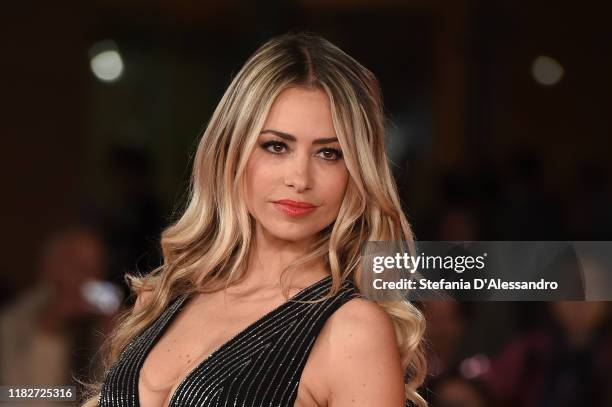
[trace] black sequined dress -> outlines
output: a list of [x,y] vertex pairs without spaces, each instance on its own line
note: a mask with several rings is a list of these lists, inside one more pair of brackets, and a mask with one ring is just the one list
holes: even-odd
[[[268,407],[293,406],[302,372],[316,338],[326,320],[342,305],[352,298],[360,296],[354,284],[348,280],[344,282],[339,292],[331,298],[317,303],[301,303],[296,300],[314,300],[324,297],[333,283],[330,275],[303,290],[244,329],[201,362],[180,382],[169,402],[169,407],[206,406],[239,406]],[[189,295],[176,297],[153,323],[131,342],[107,373],[101,391],[99,402],[100,407],[140,407],[138,392],[139,373],[147,355],[175,317]]]

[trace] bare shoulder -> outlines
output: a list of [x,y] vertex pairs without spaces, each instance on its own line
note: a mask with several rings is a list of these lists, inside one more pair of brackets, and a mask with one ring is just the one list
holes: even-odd
[[354,298],[341,306],[337,311],[333,313],[324,326],[324,332],[336,347],[341,346],[356,352],[370,350],[374,348],[385,350],[390,352],[396,350],[398,346],[392,321],[390,316],[380,305],[373,301],[362,298]]
[[[362,298],[353,298],[338,308],[329,319],[330,324],[334,326],[338,334],[343,334],[359,333],[363,327],[370,329],[375,326],[379,328],[386,328],[386,330],[393,330],[393,325],[390,317],[380,305],[373,301]],[[371,338],[371,335],[367,334],[363,339]],[[362,334],[369,333],[364,331]]]
[[405,402],[403,374],[395,331],[391,318],[378,303],[362,298],[354,298],[344,304],[328,319],[321,333],[328,362],[327,371],[328,395],[328,406],[341,406],[403,406]]

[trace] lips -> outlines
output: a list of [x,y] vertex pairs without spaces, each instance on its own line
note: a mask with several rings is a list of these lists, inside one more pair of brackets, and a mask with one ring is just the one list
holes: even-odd
[[283,205],[290,206],[297,208],[312,208],[316,207],[316,206],[307,202],[289,200],[285,199],[283,200],[274,201],[275,203]]
[[284,214],[292,217],[296,217],[305,215],[315,210],[316,206],[310,203],[290,200],[280,200],[274,202],[276,208]]

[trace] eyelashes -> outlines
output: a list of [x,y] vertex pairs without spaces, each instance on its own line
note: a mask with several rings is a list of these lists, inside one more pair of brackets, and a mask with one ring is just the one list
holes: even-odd
[[[260,147],[266,151],[272,154],[283,154],[283,152],[277,150],[280,148],[288,149],[288,145],[281,141],[277,141],[273,140],[261,143],[260,142]],[[335,161],[343,158],[343,154],[341,150],[336,148],[330,147],[325,147],[321,149],[316,153],[331,153],[335,156],[332,158],[327,158],[323,156],[321,158],[327,161]]]

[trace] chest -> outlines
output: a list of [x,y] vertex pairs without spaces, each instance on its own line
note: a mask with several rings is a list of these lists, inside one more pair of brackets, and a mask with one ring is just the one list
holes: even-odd
[[294,406],[313,406],[326,405],[323,386],[320,379],[323,372],[323,364],[321,346],[312,332],[308,333],[307,327],[300,327],[298,314],[316,321],[317,312],[305,312],[307,307],[277,305],[274,299],[250,303],[250,307],[233,301],[229,307],[226,297],[210,296],[204,301],[195,300],[185,304],[181,312],[167,325],[144,358],[138,377],[138,393],[141,406],[163,406],[176,405],[178,400],[191,398],[187,390],[212,377],[219,378],[216,382],[210,383],[210,397],[235,399],[243,397],[249,400],[261,394],[275,400],[291,398],[291,393],[295,394]]
[[[188,303],[186,294],[172,301],[156,319],[128,345],[106,373],[99,397],[99,407],[142,407],[222,406],[326,406],[325,382],[325,346],[323,326],[337,308],[358,294],[351,283],[345,281],[335,295],[323,298],[329,291],[332,282],[331,277],[325,277],[271,310],[272,303],[266,303],[265,311],[257,307],[237,308],[227,314],[211,315],[222,311],[213,306],[201,314],[183,312]],[[150,382],[159,385],[162,389],[150,390],[142,388],[141,373],[143,367],[148,368]],[[201,331],[194,328],[196,323],[201,323]]]

